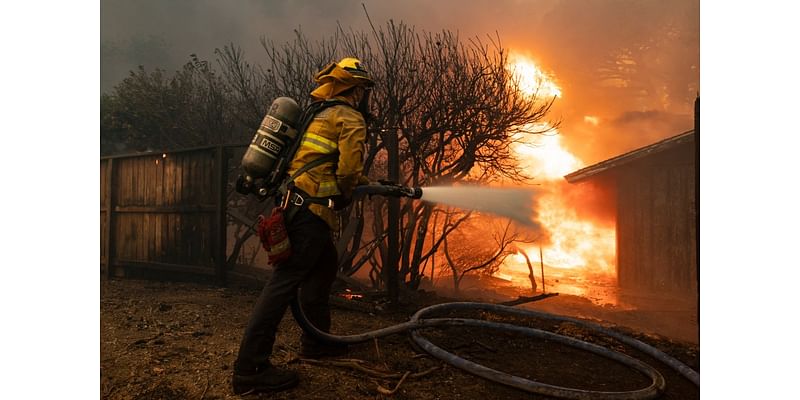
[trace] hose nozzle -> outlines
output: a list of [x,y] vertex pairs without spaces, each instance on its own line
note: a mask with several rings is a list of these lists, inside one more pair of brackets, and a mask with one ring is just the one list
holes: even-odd
[[415,199],[419,199],[421,198],[423,193],[421,187],[403,187],[403,195],[410,198]]
[[409,187],[385,181],[380,181],[377,183],[372,183],[368,185],[357,186],[354,190],[354,194],[378,195],[390,197],[406,197],[414,199],[420,199],[422,196],[422,188],[418,187]]

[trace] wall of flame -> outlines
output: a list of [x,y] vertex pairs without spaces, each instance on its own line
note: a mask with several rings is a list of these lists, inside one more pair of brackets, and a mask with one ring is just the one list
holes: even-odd
[[[540,275],[541,262],[544,266],[545,278],[550,277],[552,288],[555,279],[573,282],[572,288],[559,288],[575,294],[583,294],[587,291],[575,286],[587,282],[590,275],[593,281],[602,280],[613,282],[616,278],[615,264],[616,254],[616,240],[613,197],[602,188],[590,185],[570,185],[564,181],[563,176],[585,166],[584,162],[562,144],[562,138],[568,135],[567,126],[562,133],[544,121],[541,126],[529,127],[539,131],[549,128],[549,133],[535,136],[526,142],[516,144],[515,149],[521,166],[533,177],[540,190],[535,202],[537,220],[544,230],[536,243],[520,246],[520,252],[525,252],[529,260],[536,266],[534,275]],[[511,54],[509,68],[519,79],[521,92],[545,100],[555,97],[558,102],[563,94],[553,73],[545,71],[529,58],[518,54]],[[510,280],[516,285],[530,287],[528,264],[523,254],[519,253],[505,261],[496,275]]]

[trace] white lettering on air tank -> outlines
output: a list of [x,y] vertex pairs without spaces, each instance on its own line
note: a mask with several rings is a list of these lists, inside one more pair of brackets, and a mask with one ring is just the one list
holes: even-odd
[[262,123],[262,127],[273,132],[278,132],[281,127],[282,123],[281,121],[269,115],[266,115]]
[[264,148],[275,153],[276,153],[280,152],[281,148],[278,144],[271,141],[267,138],[263,138],[260,145]]

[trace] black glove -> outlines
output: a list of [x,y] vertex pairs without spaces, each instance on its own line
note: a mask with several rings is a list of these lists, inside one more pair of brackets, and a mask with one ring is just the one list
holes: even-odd
[[344,197],[346,196],[339,194],[341,195],[336,195],[332,197],[333,203],[333,208],[335,211],[339,211],[348,207],[352,202],[352,197]]

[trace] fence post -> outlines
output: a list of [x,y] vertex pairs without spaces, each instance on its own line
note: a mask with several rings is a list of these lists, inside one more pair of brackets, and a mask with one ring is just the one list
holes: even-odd
[[106,189],[105,193],[106,199],[105,232],[106,241],[105,245],[106,263],[106,279],[110,279],[113,275],[114,253],[116,250],[114,222],[114,216],[116,203],[114,175],[114,159],[109,157],[106,172]]
[[227,159],[224,145],[220,145],[216,151],[216,162],[217,170],[216,179],[217,193],[218,195],[216,207],[216,245],[214,257],[215,261],[215,273],[217,284],[222,285],[226,284],[226,273],[227,265],[226,261],[227,239],[227,217],[226,213],[227,199],[227,182],[228,178],[227,167]]

